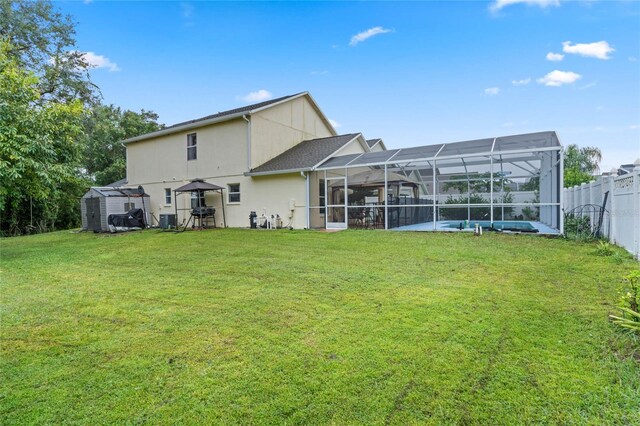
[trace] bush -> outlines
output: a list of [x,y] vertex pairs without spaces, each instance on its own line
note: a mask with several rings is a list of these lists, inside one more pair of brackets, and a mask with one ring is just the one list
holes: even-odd
[[570,214],[565,216],[564,225],[564,231],[566,236],[569,237],[585,239],[590,239],[594,236],[592,236],[591,222],[589,216],[577,216]]
[[595,251],[596,255],[601,256],[611,256],[614,254],[614,250],[612,246],[609,242],[604,241],[600,241],[597,246]]
[[640,291],[640,270],[634,270],[624,277],[624,279],[627,284],[623,290],[622,295],[620,299],[619,306],[621,312],[621,316],[609,315],[612,322],[622,328],[640,333],[640,316],[639,305],[640,299],[639,295]]

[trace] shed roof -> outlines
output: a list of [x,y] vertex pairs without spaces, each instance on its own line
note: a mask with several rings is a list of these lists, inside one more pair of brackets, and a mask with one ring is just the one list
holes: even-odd
[[[91,187],[85,196],[92,191],[96,192],[100,195],[106,197],[138,197],[140,196],[138,188],[127,188],[105,187]],[[145,192],[142,196],[149,197]]]
[[270,174],[271,173],[291,171],[291,172],[309,170],[334,154],[341,148],[361,135],[359,132],[349,134],[306,140],[298,144],[263,164],[255,168],[251,171],[250,175]]

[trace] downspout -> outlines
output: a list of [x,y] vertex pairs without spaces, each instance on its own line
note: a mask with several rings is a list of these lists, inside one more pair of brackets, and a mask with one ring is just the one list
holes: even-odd
[[128,178],[128,150],[126,145],[122,142],[120,142],[121,146],[125,149],[125,180],[127,181],[127,185],[129,181]]
[[246,114],[241,117],[247,122],[247,133],[246,137],[247,151],[247,170],[250,172],[252,168],[251,147],[251,121],[247,116]]
[[306,229],[310,229],[310,176],[310,172],[305,173],[301,171],[301,175],[306,179],[305,197],[306,207]]

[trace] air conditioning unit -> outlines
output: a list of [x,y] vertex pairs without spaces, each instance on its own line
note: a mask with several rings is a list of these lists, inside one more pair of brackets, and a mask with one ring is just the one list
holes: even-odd
[[176,226],[176,215],[174,214],[160,214],[159,220],[160,224],[160,228],[164,229],[175,228]]

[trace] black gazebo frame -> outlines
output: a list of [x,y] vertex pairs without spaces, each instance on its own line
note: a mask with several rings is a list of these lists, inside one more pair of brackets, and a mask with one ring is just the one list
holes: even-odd
[[[201,228],[202,226],[202,220],[205,216],[203,213],[202,207],[207,207],[201,205],[201,195],[209,191],[219,192],[221,197],[221,201],[224,227],[227,227],[224,198],[224,188],[220,186],[206,182],[202,179],[193,179],[189,183],[174,190],[174,201],[176,220],[178,217],[178,210],[186,210],[193,211],[191,207],[188,208],[178,209],[177,198],[178,193],[198,193],[198,210],[199,214],[195,215],[192,212],[189,219],[185,224],[182,231],[185,231],[191,220],[194,220],[194,227],[195,225],[195,217],[199,217]],[[214,224],[215,222],[215,216],[214,218]]]

